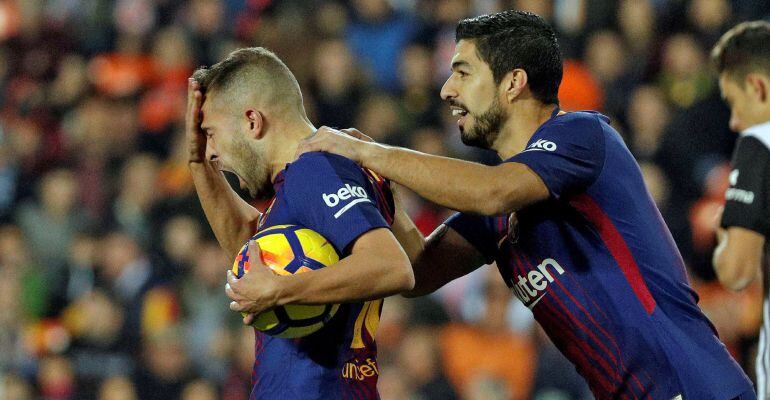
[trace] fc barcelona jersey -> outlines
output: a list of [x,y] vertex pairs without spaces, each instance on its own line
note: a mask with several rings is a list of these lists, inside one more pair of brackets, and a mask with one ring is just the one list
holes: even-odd
[[591,112],[576,112],[557,116],[558,111],[533,134],[525,150],[506,161],[524,164],[540,177],[550,191],[549,199],[509,215],[490,217],[459,213],[446,223],[468,240],[490,261],[495,260],[503,278],[516,296],[526,305],[551,339],[587,381],[597,399],[690,399],[729,400],[752,391],[751,383],[720,341],[714,328],[697,305],[698,296],[689,286],[684,263],[668,230],[646,188],[638,165],[618,134],[603,115]]
[[[376,344],[374,338],[378,326],[383,299],[373,301],[342,304],[333,318],[324,328],[306,337],[295,339],[274,338],[256,330],[255,361],[252,377],[253,387],[250,398],[254,400],[313,399],[379,399],[376,387],[379,373]],[[286,224],[300,225],[316,231],[326,238],[343,258],[348,255],[355,240],[363,234],[377,228],[389,227],[393,220],[393,197],[386,182],[373,172],[363,169],[348,158],[326,153],[314,152],[304,154],[281,172],[274,181],[275,195],[259,224],[259,229]]]

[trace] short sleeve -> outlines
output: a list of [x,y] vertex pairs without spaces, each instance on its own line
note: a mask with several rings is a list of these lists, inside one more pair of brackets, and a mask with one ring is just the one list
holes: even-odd
[[378,199],[361,168],[349,159],[331,154],[315,152],[304,154],[286,169],[284,187],[285,197],[292,213],[301,224],[320,233],[342,253],[349,251],[348,246],[360,236],[370,230],[389,226],[377,205]]
[[726,228],[734,226],[748,229],[766,236],[770,235],[770,150],[757,138],[750,136],[740,138],[733,155],[732,164],[732,170],[729,176],[730,186],[725,195],[726,202],[721,222],[721,226]]
[[498,240],[502,237],[502,233],[507,227],[507,219],[501,216],[493,217],[467,213],[456,213],[447,219],[444,224],[454,230],[478,250],[483,256],[487,264],[494,261],[498,252]]
[[528,144],[527,148],[507,161],[525,164],[541,178],[552,196],[557,199],[566,194],[581,192],[587,189],[596,179],[600,173],[604,163],[605,143],[602,125],[599,120],[600,116],[583,113],[574,114],[585,114],[578,117],[570,114],[558,117],[536,132]]

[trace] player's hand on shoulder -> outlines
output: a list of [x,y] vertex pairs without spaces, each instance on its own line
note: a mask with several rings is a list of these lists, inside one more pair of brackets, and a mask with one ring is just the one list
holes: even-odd
[[324,126],[317,130],[315,134],[303,140],[299,145],[297,151],[297,156],[308,152],[321,151],[337,154],[350,159],[360,164],[366,147],[373,139],[354,129],[339,130]]
[[202,163],[205,159],[206,148],[207,142],[205,133],[201,128],[201,110],[204,96],[199,83],[193,78],[189,78],[188,82],[186,118],[185,121],[185,134],[188,145],[189,155],[189,162],[194,163]]
[[358,130],[354,128],[347,128],[345,129],[341,129],[340,131],[348,135],[365,142],[375,142],[374,139]]

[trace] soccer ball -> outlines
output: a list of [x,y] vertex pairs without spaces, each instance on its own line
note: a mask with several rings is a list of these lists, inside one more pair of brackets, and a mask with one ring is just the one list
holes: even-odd
[[[273,272],[279,275],[292,275],[319,269],[333,264],[339,261],[339,256],[334,248],[323,236],[312,230],[297,225],[276,225],[261,231],[247,242],[238,253],[232,268],[233,273],[240,278],[250,269],[248,244],[255,239],[260,247],[263,263],[270,267]],[[283,338],[296,338],[306,336],[321,329],[337,312],[339,304],[328,305],[294,305],[280,306],[257,315],[252,324],[256,329],[272,336]]]

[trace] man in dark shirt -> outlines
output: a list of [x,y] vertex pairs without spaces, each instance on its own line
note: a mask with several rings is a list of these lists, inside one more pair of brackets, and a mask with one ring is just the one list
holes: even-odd
[[741,134],[732,159],[732,170],[729,176],[730,186],[726,193],[726,202],[718,234],[719,244],[714,254],[714,268],[721,283],[730,289],[741,290],[754,280],[764,265],[764,294],[763,317],[757,363],[757,386],[759,398],[764,399],[770,398],[767,380],[770,373],[770,354],[767,344],[770,322],[768,298],[768,263],[766,238],[770,231],[770,23],[763,21],[741,23],[729,31],[722,37],[713,50],[712,57],[720,74],[719,81],[723,97],[731,109],[730,129]]

